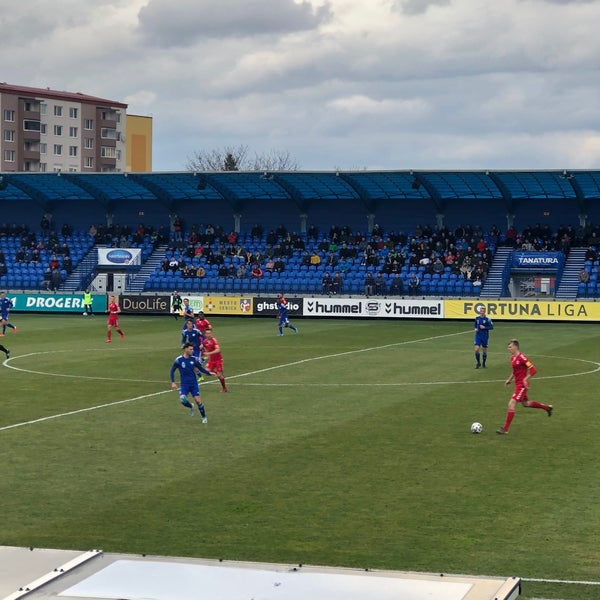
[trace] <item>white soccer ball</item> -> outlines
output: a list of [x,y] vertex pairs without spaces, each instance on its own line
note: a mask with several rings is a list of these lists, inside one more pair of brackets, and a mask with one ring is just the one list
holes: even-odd
[[471,426],[471,432],[474,434],[478,434],[482,433],[483,429],[483,425],[482,424],[478,422],[474,422]]
[[87,312],[83,312],[82,314],[83,316],[87,316]]

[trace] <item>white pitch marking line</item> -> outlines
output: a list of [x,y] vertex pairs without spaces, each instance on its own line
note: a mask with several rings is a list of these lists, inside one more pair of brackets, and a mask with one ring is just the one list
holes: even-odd
[[[388,344],[380,346],[354,350],[304,359],[249,372],[227,377],[228,380],[255,375],[279,369],[298,365],[320,360],[339,357],[364,352],[378,350],[462,335],[471,331],[461,332]],[[49,416],[34,420],[0,427],[0,431],[37,423],[49,420],[127,403],[164,394],[173,391],[170,389],[145,395],[68,412]],[[344,386],[371,386],[376,385],[384,387],[404,386],[464,384],[496,383],[501,380],[471,380],[470,381],[424,382],[385,384],[362,383],[352,384],[343,383],[339,384],[329,384],[325,383],[313,384],[302,384],[304,388],[308,385],[321,387],[329,385]],[[26,354],[3,361],[5,366],[23,372],[32,373],[50,376],[89,379],[96,379],[112,381],[138,381],[136,380],[116,380],[110,378],[52,373],[45,373],[18,368],[6,363],[17,358],[51,353],[54,351],[45,351],[45,352]],[[585,372],[571,374],[537,377],[536,380],[562,378],[579,376],[594,373],[600,371],[600,363],[583,359],[569,358],[572,360],[595,365],[596,368]],[[253,383],[246,383],[240,385],[251,386],[293,386],[299,384]],[[217,382],[206,382],[209,384]]]

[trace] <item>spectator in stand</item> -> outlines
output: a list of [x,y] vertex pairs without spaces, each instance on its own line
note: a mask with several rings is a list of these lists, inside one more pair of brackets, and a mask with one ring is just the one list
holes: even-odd
[[236,277],[239,279],[244,279],[246,278],[248,273],[247,270],[246,265],[243,263],[239,265],[239,266],[236,273]]
[[228,273],[228,268],[223,264],[221,264],[218,270],[218,277],[227,277],[229,272]]
[[256,262],[256,258],[250,250],[247,250],[245,254],[245,259],[246,265],[252,265]]
[[587,249],[586,251],[585,258],[586,261],[595,261],[597,258],[597,253],[595,249],[591,244]]
[[304,241],[300,235],[296,232],[293,232],[292,236],[291,237],[291,244],[293,249],[296,250],[304,250],[306,246],[305,245]]
[[311,255],[306,249],[303,253],[301,261],[301,265],[304,266],[310,266],[311,264]]
[[399,273],[396,273],[392,279],[389,292],[393,296],[401,296],[403,293],[403,281]]
[[347,258],[342,258],[339,263],[337,267],[338,271],[343,274],[347,274],[351,269],[352,265]]
[[44,273],[43,278],[42,285],[42,289],[50,291],[51,289],[52,274],[52,270],[48,267]]
[[8,270],[6,265],[3,260],[0,260],[0,277],[4,276],[8,274]]
[[342,276],[340,272],[336,272],[332,279],[332,294],[337,295],[343,293],[343,280]]
[[62,278],[59,269],[52,269],[51,272],[51,289],[55,292],[59,289],[62,282]]
[[281,258],[282,257],[277,257],[276,261],[274,262],[274,266],[273,270],[276,272],[281,273],[285,270],[285,265]]
[[317,268],[319,267],[321,263],[321,259],[319,255],[316,251],[313,251],[311,255],[310,261],[311,265]]
[[380,296],[385,296],[387,291],[387,284],[381,272],[378,272],[375,278],[375,295]]
[[253,239],[261,240],[264,232],[263,227],[258,224],[254,224],[254,225],[251,230],[251,234],[250,234]]
[[311,224],[308,229],[307,232],[307,239],[315,241],[319,238],[318,237],[319,232],[317,227],[313,224]]
[[323,253],[329,251],[329,241],[325,238],[324,237],[317,247],[318,251]]
[[185,278],[192,278],[196,277],[196,268],[191,264],[186,266],[182,270],[182,276]]
[[68,276],[71,274],[73,270],[73,265],[71,257],[67,255],[63,258],[62,267],[66,272]]
[[266,236],[266,245],[269,246],[273,246],[278,242],[278,238],[274,230],[270,229]]
[[582,283],[588,283],[590,279],[590,275],[588,271],[584,268],[582,268],[579,273],[579,282]]
[[368,271],[365,277],[364,284],[364,292],[367,297],[374,295],[375,291],[375,279],[371,271]]
[[420,288],[420,281],[416,274],[417,273],[412,273],[408,283],[409,295],[414,296],[419,294]]
[[275,231],[275,235],[276,235],[278,239],[282,239],[286,237],[287,233],[287,229],[286,228],[283,224],[279,224],[276,229]]
[[348,246],[348,244],[344,242],[341,246],[339,252],[339,257],[342,258],[352,259],[357,257],[357,252],[355,248],[353,247]]
[[269,272],[270,273],[274,272],[275,266],[275,264],[273,258],[269,258],[265,264],[265,271]]
[[237,270],[235,264],[231,261],[227,269],[227,276],[233,278],[235,278],[237,274]]
[[60,267],[60,263],[56,255],[57,254],[53,254],[49,262],[49,267],[52,269],[59,269]]
[[333,282],[331,276],[329,272],[325,272],[323,277],[322,280],[322,293],[326,295],[331,295],[332,291]]
[[512,226],[511,225],[506,232],[505,237],[505,244],[508,246],[516,247],[517,230]]
[[262,254],[260,250],[257,250],[254,254],[254,259],[256,263],[260,265],[264,262],[266,257]]
[[328,269],[332,270],[336,268],[339,263],[339,260],[337,256],[334,252],[330,252],[327,258],[325,265]]
[[236,245],[238,240],[238,233],[233,230],[227,235],[227,240],[229,244]]
[[444,272],[444,265],[441,260],[440,258],[436,258],[433,262],[431,266],[431,269],[432,273],[441,274]]
[[201,265],[196,269],[195,276],[198,278],[203,278],[206,276],[206,272],[205,268]]
[[257,263],[252,264],[251,275],[253,277],[259,278],[263,276],[263,273],[260,267]]

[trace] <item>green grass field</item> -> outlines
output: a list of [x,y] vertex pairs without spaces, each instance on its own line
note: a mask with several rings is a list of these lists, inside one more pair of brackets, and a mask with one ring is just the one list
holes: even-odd
[[[487,370],[474,370],[471,322],[296,320],[301,333],[276,337],[276,319],[211,318],[224,354],[230,392],[222,395],[215,380],[202,387],[209,425],[189,416],[168,384],[168,371],[179,350],[181,322],[169,317],[121,317],[127,338],[105,344],[105,317],[16,314],[17,336],[8,331],[0,341],[12,350],[11,360],[0,367],[0,432],[2,511],[0,545],[27,546],[260,561],[501,576],[549,580],[599,582],[600,487],[597,462],[600,451],[598,392],[600,385],[600,325],[495,322]],[[519,407],[509,436],[496,436],[495,429],[503,423],[511,389],[503,385],[511,369],[505,344],[514,336],[539,370],[532,383],[530,398],[554,404],[554,415]],[[525,581],[523,598],[591,599],[600,597],[600,586]],[[470,434],[472,421],[483,422],[483,435]]]

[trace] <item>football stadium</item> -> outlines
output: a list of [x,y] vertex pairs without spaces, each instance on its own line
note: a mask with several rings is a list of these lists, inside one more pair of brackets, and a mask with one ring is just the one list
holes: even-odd
[[[600,171],[403,171],[96,173],[0,173],[0,288],[2,292],[0,448],[3,515],[0,539],[0,598],[158,598],[162,600],[262,598],[501,600],[589,600],[600,597],[597,460],[600,444],[596,389],[600,381]],[[184,407],[178,390],[185,320],[194,322],[204,343],[222,357],[222,365],[205,352],[208,370]],[[512,380],[527,372],[519,397]],[[483,317],[487,334],[478,338]]]

